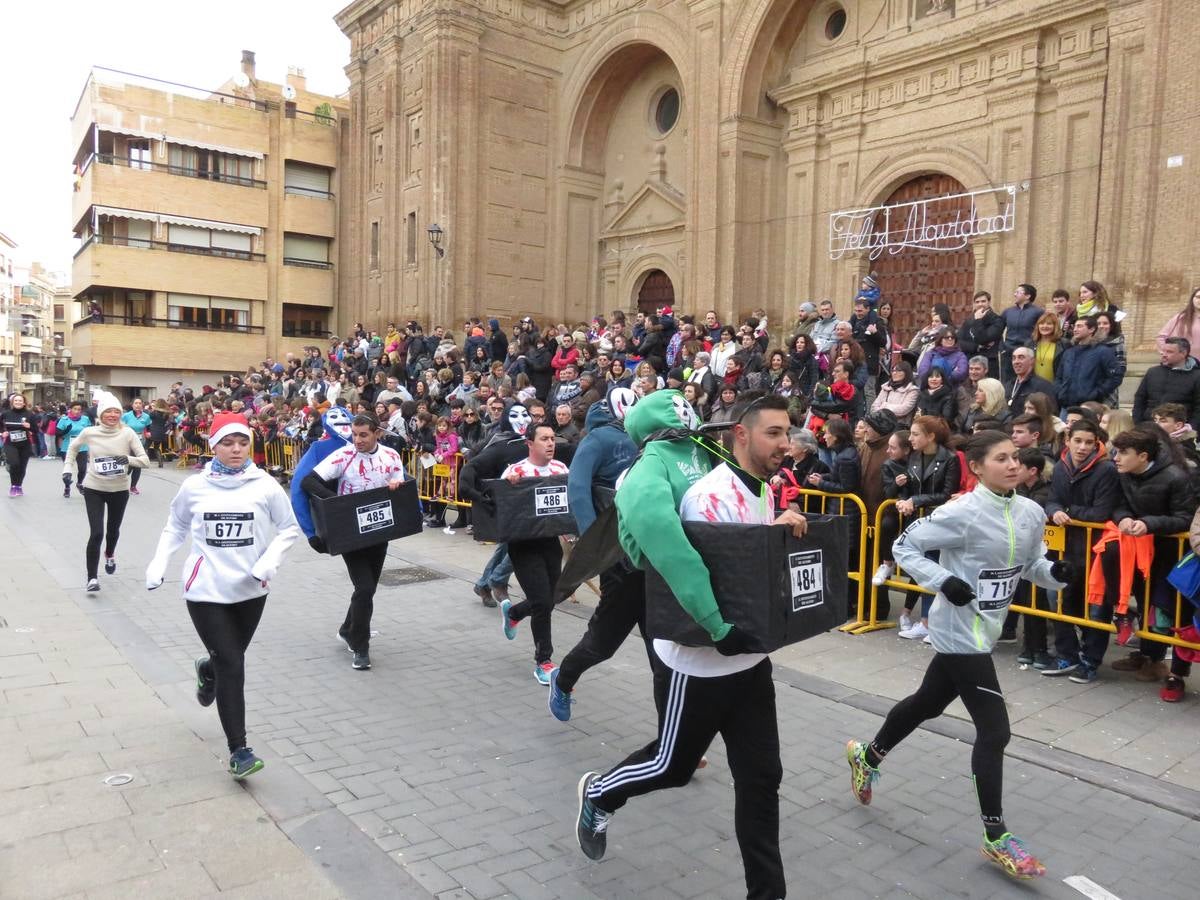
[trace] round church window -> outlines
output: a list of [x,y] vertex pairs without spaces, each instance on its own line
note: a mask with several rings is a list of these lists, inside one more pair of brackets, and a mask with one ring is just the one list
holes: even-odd
[[837,39],[843,32],[847,23],[847,12],[842,8],[838,6],[829,16],[826,22],[825,29],[825,37],[831,41]]
[[654,111],[654,123],[659,133],[665,135],[674,127],[678,119],[680,110],[680,98],[677,90],[672,87],[662,92],[657,101]]

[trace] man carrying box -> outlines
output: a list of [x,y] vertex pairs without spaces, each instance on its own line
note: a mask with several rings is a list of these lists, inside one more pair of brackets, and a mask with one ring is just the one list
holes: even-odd
[[[555,667],[551,659],[553,651],[551,628],[554,590],[561,572],[562,550],[558,536],[525,540],[512,540],[507,543],[514,573],[527,599],[515,604],[506,598],[500,605],[504,634],[510,641],[516,637],[516,627],[523,618],[530,617],[535,649],[534,677],[540,684],[548,685]],[[530,425],[526,433],[528,457],[507,466],[500,477],[514,484],[523,479],[569,474],[567,466],[554,458],[556,444],[554,428],[546,424]]]
[[[654,690],[661,715],[659,737],[604,775],[589,771],[580,781],[577,838],[586,856],[600,860],[606,849],[606,830],[612,815],[632,797],[687,784],[712,739],[719,733],[725,742],[735,788],[735,827],[742,855],[749,898],[784,898],[786,887],[779,847],[778,790],[782,773],[771,663],[765,654],[746,653],[747,635],[723,620],[708,578],[694,577],[705,565],[683,533],[682,520],[791,526],[797,537],[804,535],[808,521],[794,509],[776,516],[765,480],[777,471],[789,445],[787,399],[772,394],[742,401],[733,409],[734,458],[704,473],[707,456],[688,433],[675,433],[675,440],[653,442],[617,492],[621,541],[634,564],[651,564],[665,579],[689,615],[709,633],[715,647],[690,647],[655,639],[654,650],[667,668],[654,672]],[[626,428],[636,441],[648,432],[689,422],[682,396],[672,390],[651,394],[630,411]]]

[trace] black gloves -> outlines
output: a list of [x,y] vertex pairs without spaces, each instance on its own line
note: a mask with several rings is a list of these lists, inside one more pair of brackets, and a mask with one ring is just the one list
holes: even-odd
[[1053,562],[1050,568],[1050,574],[1057,581],[1064,584],[1069,584],[1076,579],[1079,573],[1075,563],[1065,559],[1061,559]]
[[114,456],[113,461],[119,465],[127,467],[129,463],[129,458],[126,456]]
[[962,607],[968,605],[976,596],[974,589],[964,581],[955,576],[950,576],[941,586],[940,591],[947,600],[956,606]]
[[313,536],[307,540],[311,548],[320,553],[327,553],[328,549],[323,539],[318,536]]
[[721,655],[730,656],[753,652],[758,652],[752,647],[749,636],[733,624],[724,638],[716,642],[715,647]]
[[63,484],[67,486],[71,485],[73,478],[72,474],[68,473],[62,473],[62,478]]

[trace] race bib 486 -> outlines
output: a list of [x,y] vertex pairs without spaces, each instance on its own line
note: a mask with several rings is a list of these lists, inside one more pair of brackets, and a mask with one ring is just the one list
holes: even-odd
[[535,488],[534,505],[535,517],[567,514],[569,510],[567,487],[562,485]]

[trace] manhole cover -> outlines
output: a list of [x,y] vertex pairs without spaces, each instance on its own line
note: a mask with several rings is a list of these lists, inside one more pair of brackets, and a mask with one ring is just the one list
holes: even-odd
[[419,566],[412,566],[386,570],[380,576],[380,584],[384,586],[404,586],[442,579],[448,577],[442,573]]

